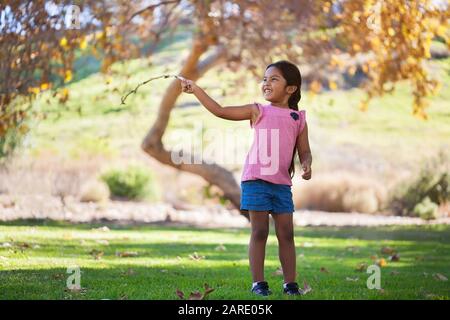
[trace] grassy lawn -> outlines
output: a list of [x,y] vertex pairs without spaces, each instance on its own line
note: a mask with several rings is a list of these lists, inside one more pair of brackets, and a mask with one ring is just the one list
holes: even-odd
[[[197,229],[185,227],[131,226],[107,225],[110,231],[92,230],[102,225],[72,225],[55,222],[24,221],[0,224],[0,299],[179,299],[176,294],[177,288],[187,295],[194,290],[202,291],[204,282],[215,289],[206,299],[262,299],[249,293],[251,282],[247,253],[249,229]],[[269,299],[450,299],[450,284],[443,277],[450,277],[450,226],[439,225],[422,227],[342,228],[297,228],[296,233],[298,283],[307,282],[313,290],[304,297],[286,297],[281,294],[282,276],[274,273],[279,266],[276,237],[272,225],[266,252],[265,273],[273,292]],[[368,290],[366,284],[368,273],[355,270],[359,263],[373,264],[373,255],[387,260],[387,265],[381,268],[381,290]],[[77,264],[81,270],[81,292],[66,291],[67,267]],[[382,247],[391,247],[400,255],[400,261],[389,261],[388,255],[380,252]],[[137,256],[121,257],[119,253],[134,252]],[[196,252],[199,258],[191,258]]]

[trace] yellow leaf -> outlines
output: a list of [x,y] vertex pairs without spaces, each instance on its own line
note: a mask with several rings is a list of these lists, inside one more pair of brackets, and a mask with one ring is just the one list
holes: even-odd
[[390,27],[389,29],[388,27],[388,34],[391,36],[395,36],[396,33],[394,29]]
[[82,41],[81,41],[79,46],[81,50],[85,50],[87,46],[87,41],[85,36]]
[[321,90],[322,86],[320,82],[316,80],[315,80],[311,83],[310,88],[310,90],[314,93],[319,93]]
[[40,92],[40,88],[38,87],[30,87],[29,89],[28,87],[28,91],[29,93],[38,94]]
[[378,266],[383,267],[387,266],[387,263],[385,259],[383,258],[379,259],[377,262]]
[[441,37],[444,37],[446,33],[446,29],[447,30],[445,26],[444,25],[440,25],[436,30],[436,34]]
[[49,87],[49,83],[42,83],[40,87],[42,91],[45,90],[47,90]]
[[71,81],[72,77],[72,73],[71,70],[67,70],[66,69],[65,74],[64,82],[68,82]]
[[337,85],[336,82],[332,81],[329,81],[329,86],[331,90],[335,90],[337,89]]
[[353,76],[354,75],[356,71],[356,67],[355,66],[351,66],[348,70],[347,73],[348,71],[349,75]]
[[68,42],[66,38],[64,36],[60,41],[60,46],[65,47],[67,46]]

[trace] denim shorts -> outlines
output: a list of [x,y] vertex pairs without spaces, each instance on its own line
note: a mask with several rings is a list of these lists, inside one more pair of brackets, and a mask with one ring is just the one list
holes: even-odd
[[270,211],[273,213],[294,213],[294,208],[292,196],[291,187],[290,185],[276,184],[259,179],[255,180],[249,180],[241,182],[241,202],[240,209],[243,211]]

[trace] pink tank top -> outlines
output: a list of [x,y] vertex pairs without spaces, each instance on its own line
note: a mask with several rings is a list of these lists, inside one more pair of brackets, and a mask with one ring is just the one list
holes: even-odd
[[288,185],[292,186],[292,181],[289,174],[289,169],[296,144],[297,138],[302,131],[306,123],[305,110],[296,111],[291,109],[274,106],[270,104],[263,105],[255,103],[261,113],[254,124],[249,123],[254,130],[254,137],[252,145],[246,157],[241,179],[243,181],[261,179],[272,183]]

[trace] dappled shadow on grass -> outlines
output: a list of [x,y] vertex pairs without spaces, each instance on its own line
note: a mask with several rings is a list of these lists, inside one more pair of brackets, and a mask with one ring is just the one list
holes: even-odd
[[[106,224],[73,224],[51,221],[18,221],[1,225],[8,235],[0,238],[0,242],[9,241],[11,246],[0,248],[0,299],[178,299],[175,293],[176,289],[184,291],[186,295],[195,290],[201,291],[205,282],[214,289],[210,299],[261,299],[250,294],[251,275],[248,263],[248,249],[249,229],[198,229],[190,227],[170,227],[146,225],[127,226],[108,224],[109,232],[90,231]],[[312,293],[297,299],[410,299],[449,298],[449,283],[435,278],[436,273],[447,275],[450,262],[450,245],[447,226],[422,227],[334,228],[295,228],[298,280],[301,285],[306,280],[313,289]],[[277,240],[272,225],[266,250],[265,275],[275,294],[268,299],[289,299],[281,294],[282,276],[275,273],[279,265]],[[359,263],[374,264],[373,259],[385,258],[388,266],[381,268],[383,292],[367,289],[366,280],[370,276],[363,271],[359,272],[355,269]],[[64,291],[67,276],[66,267],[79,264],[81,271],[81,286],[87,290],[77,293]],[[400,262],[389,261],[389,255],[380,252],[383,246],[392,247],[400,256]],[[136,252],[136,257],[118,257],[119,252]],[[92,249],[103,254],[96,260]]]
[[[424,225],[420,226],[388,226],[366,227],[362,226],[330,227],[326,226],[312,227],[295,227],[295,235],[300,237],[315,238],[356,239],[365,240],[399,240],[406,241],[411,240],[438,241],[446,243],[450,243],[450,225]],[[193,225],[181,223],[165,223],[161,222],[153,223],[122,222],[116,221],[97,221],[90,223],[72,223],[65,221],[60,221],[44,219],[20,219],[9,221],[0,221],[0,226],[40,226],[81,230],[89,230],[106,226],[112,230],[147,231],[163,230],[168,231],[186,231],[228,233],[245,233],[250,234],[250,228],[246,227],[238,228],[221,228],[201,227],[197,225]],[[271,225],[271,232],[273,232],[273,225]]]

